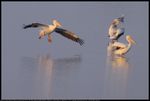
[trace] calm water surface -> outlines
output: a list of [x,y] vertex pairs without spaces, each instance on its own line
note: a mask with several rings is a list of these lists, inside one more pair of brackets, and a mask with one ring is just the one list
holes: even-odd
[[[110,99],[114,98],[135,99],[148,99],[148,68],[148,21],[148,2],[83,2],[70,2],[45,2],[41,3],[35,2],[30,3],[26,2],[2,2],[2,99],[76,99],[80,98],[91,99]],[[119,39],[120,42],[127,43],[125,39],[125,35],[130,34],[135,40],[138,43],[132,47],[128,54],[122,57],[111,56],[111,53],[107,50],[109,41],[107,35],[109,25],[114,18],[121,16],[121,14],[125,14],[125,27],[126,31],[124,36]],[[47,38],[40,40],[38,38],[38,29],[22,29],[22,24],[28,24],[33,22],[50,23],[52,18],[56,18],[62,23],[62,27],[77,33],[86,42],[82,47],[77,43],[71,41],[55,33],[52,34],[53,39],[51,44],[48,43]]]

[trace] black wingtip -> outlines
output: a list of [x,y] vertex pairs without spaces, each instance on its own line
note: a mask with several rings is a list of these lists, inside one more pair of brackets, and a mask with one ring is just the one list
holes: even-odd
[[37,27],[38,26],[33,26],[33,24],[31,24],[27,25],[23,24],[23,29],[25,29],[33,27]]
[[81,46],[84,44],[84,40],[82,39],[78,39],[77,43],[78,42]]
[[25,29],[27,28],[25,24],[24,23],[22,28]]
[[25,24],[24,25],[23,23],[22,28],[25,29]]

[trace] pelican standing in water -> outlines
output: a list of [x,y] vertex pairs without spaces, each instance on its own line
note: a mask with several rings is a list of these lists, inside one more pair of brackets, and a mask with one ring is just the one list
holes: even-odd
[[40,28],[39,37],[39,39],[43,38],[44,36],[48,35],[48,42],[51,43],[52,41],[51,33],[54,32],[56,32],[60,34],[61,35],[62,35],[67,38],[72,40],[73,41],[77,42],[81,45],[85,42],[83,40],[79,38],[80,37],[76,35],[76,34],[65,29],[59,28],[61,25],[62,27],[61,23],[54,19],[52,20],[53,24],[51,25],[44,24],[38,23],[33,23],[28,25],[24,25],[23,29],[24,27],[24,29],[31,28]]
[[131,48],[132,44],[136,44],[136,43],[130,35],[128,35],[127,34],[126,39],[128,43],[127,45],[123,43],[118,42],[114,42],[112,45],[115,49],[113,51],[114,54],[122,56],[123,55],[127,53]]
[[112,41],[117,40],[121,37],[119,36],[122,36],[123,35],[125,31],[124,27],[118,28],[118,26],[119,24],[124,22],[124,16],[121,16],[121,17],[114,19],[111,24],[108,31],[108,36]]

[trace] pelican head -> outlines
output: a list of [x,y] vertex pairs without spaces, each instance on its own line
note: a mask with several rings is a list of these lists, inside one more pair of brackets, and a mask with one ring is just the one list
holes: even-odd
[[117,18],[120,22],[124,22],[124,16],[126,15],[122,14],[121,17]]
[[53,24],[57,26],[58,27],[62,26],[62,24],[55,19],[52,19]]
[[114,19],[112,22],[113,25],[119,25],[120,23],[121,22],[117,19]]
[[120,16],[122,17],[117,18],[112,21],[112,24],[117,25],[118,25],[122,22],[124,22],[124,15]]
[[128,35],[127,34],[126,39],[129,43],[136,44],[136,43],[130,35]]

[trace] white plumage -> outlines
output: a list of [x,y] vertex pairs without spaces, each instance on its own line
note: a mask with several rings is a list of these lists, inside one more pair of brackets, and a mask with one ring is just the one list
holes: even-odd
[[40,28],[39,37],[39,39],[43,38],[44,36],[48,35],[48,42],[51,43],[52,41],[51,33],[54,32],[58,33],[63,36],[67,38],[72,40],[73,41],[77,42],[81,45],[85,42],[83,40],[78,37],[80,36],[78,36],[74,33],[65,29],[59,28],[57,28],[61,26],[61,23],[54,19],[53,21],[52,19],[53,24],[51,25],[44,24],[38,23],[33,23],[28,25],[24,25],[23,29],[24,27],[24,29],[31,28]]

